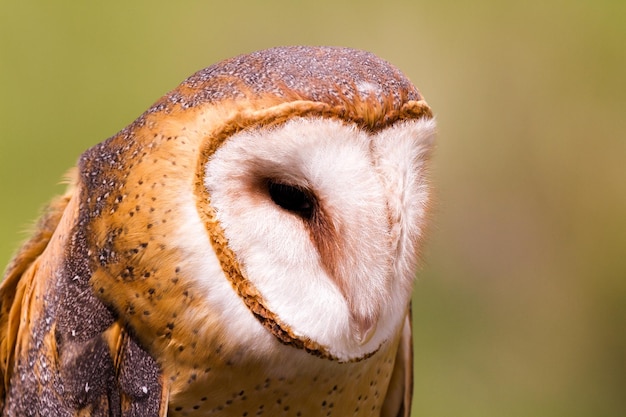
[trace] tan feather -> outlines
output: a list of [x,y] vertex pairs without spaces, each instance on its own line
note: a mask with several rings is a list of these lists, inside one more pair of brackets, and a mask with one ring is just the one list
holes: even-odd
[[413,390],[413,348],[411,318],[411,313],[409,309],[402,332],[398,347],[393,371],[383,406],[381,412],[381,417],[410,417],[411,409]]

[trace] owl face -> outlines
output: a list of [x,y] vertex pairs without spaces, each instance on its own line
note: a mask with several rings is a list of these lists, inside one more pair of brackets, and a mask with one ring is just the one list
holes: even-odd
[[[150,343],[161,343],[159,351],[172,349],[173,360],[181,361],[174,333],[162,323],[170,323],[177,329],[195,329],[189,342],[195,346],[227,345],[231,352],[253,345],[261,358],[277,349],[277,341],[323,358],[355,362],[375,353],[381,345],[397,336],[407,311],[429,202],[426,168],[436,126],[429,109],[417,90],[393,67],[368,53],[338,48],[279,48],[231,59],[195,74],[158,102],[126,130],[83,155],[82,176],[96,188],[87,194],[104,196],[90,203],[93,253],[105,253],[91,280],[105,303],[128,318],[130,327]],[[124,156],[131,166],[117,166],[124,176],[111,181],[102,171]],[[130,276],[122,286],[114,282],[117,276]]]
[[[429,119],[404,122],[372,134],[352,124],[326,118],[294,118],[278,126],[241,131],[227,140],[204,164],[203,186],[244,276],[260,293],[265,308],[290,330],[295,338],[314,341],[340,360],[353,360],[373,352],[396,331],[406,313],[416,269],[416,258],[423,231],[428,195],[425,166],[434,133],[434,122]],[[199,284],[211,280],[200,272],[197,276]],[[257,325],[244,332],[254,335]]]

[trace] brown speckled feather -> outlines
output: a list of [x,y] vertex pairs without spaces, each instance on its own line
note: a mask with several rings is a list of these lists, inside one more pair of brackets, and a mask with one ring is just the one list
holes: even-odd
[[88,283],[91,268],[84,244],[84,237],[77,226],[80,185],[74,182],[65,195],[51,204],[39,223],[37,231],[18,253],[9,267],[0,290],[0,362],[2,378],[0,403],[3,416],[154,416],[165,415],[164,392],[159,370],[155,362],[115,320],[112,314],[95,296]]
[[[351,123],[373,133],[402,120],[433,117],[429,108],[416,88],[396,68],[366,52],[340,48],[287,47],[268,50],[230,59],[194,74],[118,134],[84,152],[67,193],[52,204],[40,222],[36,233],[21,249],[8,268],[0,290],[0,407],[3,415],[114,416],[179,416],[201,412],[222,415],[247,415],[251,403],[261,412],[299,415],[381,415],[388,417],[409,416],[412,385],[411,331],[408,315],[402,331],[378,350],[370,361],[365,356],[354,363],[340,363],[311,341],[303,341],[268,310],[252,284],[246,280],[229,249],[201,179],[205,162],[231,135],[242,130],[277,125],[297,116],[322,116]],[[219,322],[189,275],[188,254],[169,242],[178,229],[176,220],[187,214],[180,208],[190,201],[198,210],[226,276],[256,318],[277,338],[275,362],[286,354],[317,369],[309,381],[266,376],[265,362],[254,361],[219,339],[227,323]],[[320,397],[310,397],[310,386],[319,390]],[[303,413],[286,404],[297,404],[309,413]]]

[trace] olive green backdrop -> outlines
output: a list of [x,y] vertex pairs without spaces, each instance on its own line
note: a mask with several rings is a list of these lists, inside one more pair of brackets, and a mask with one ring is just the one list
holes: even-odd
[[44,203],[63,189],[57,183],[85,149],[117,132],[191,73],[224,58],[271,46],[290,44],[331,44],[367,49],[396,64],[416,83],[436,112],[440,128],[433,181],[438,191],[435,223],[414,297],[415,355],[415,416],[440,417],[625,416],[626,410],[626,2],[622,0],[436,1],[157,1],[0,1],[0,267],[4,267]]

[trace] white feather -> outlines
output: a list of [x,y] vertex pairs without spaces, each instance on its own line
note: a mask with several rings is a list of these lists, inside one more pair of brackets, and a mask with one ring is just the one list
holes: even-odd
[[[206,165],[205,185],[227,238],[245,274],[267,301],[267,307],[291,327],[297,335],[309,338],[324,346],[334,355],[344,360],[360,357],[375,350],[398,331],[406,314],[417,265],[416,255],[422,233],[428,190],[423,174],[425,160],[434,132],[434,122],[423,120],[400,123],[374,135],[338,121],[318,118],[295,118],[276,128],[240,132],[227,140]],[[230,329],[244,346],[252,339],[266,341],[269,349],[271,337],[247,310],[219,269],[219,265],[206,238],[189,244],[191,252],[208,254],[196,267],[201,274],[195,277],[206,290],[205,296],[218,313],[228,317]],[[323,253],[319,252],[306,221],[276,205],[263,187],[265,178],[275,178],[312,190],[341,237],[341,253],[336,254],[335,276],[330,275]],[[355,331],[355,317],[374,316],[377,322],[366,342]],[[202,227],[190,204],[189,216],[180,232]]]

